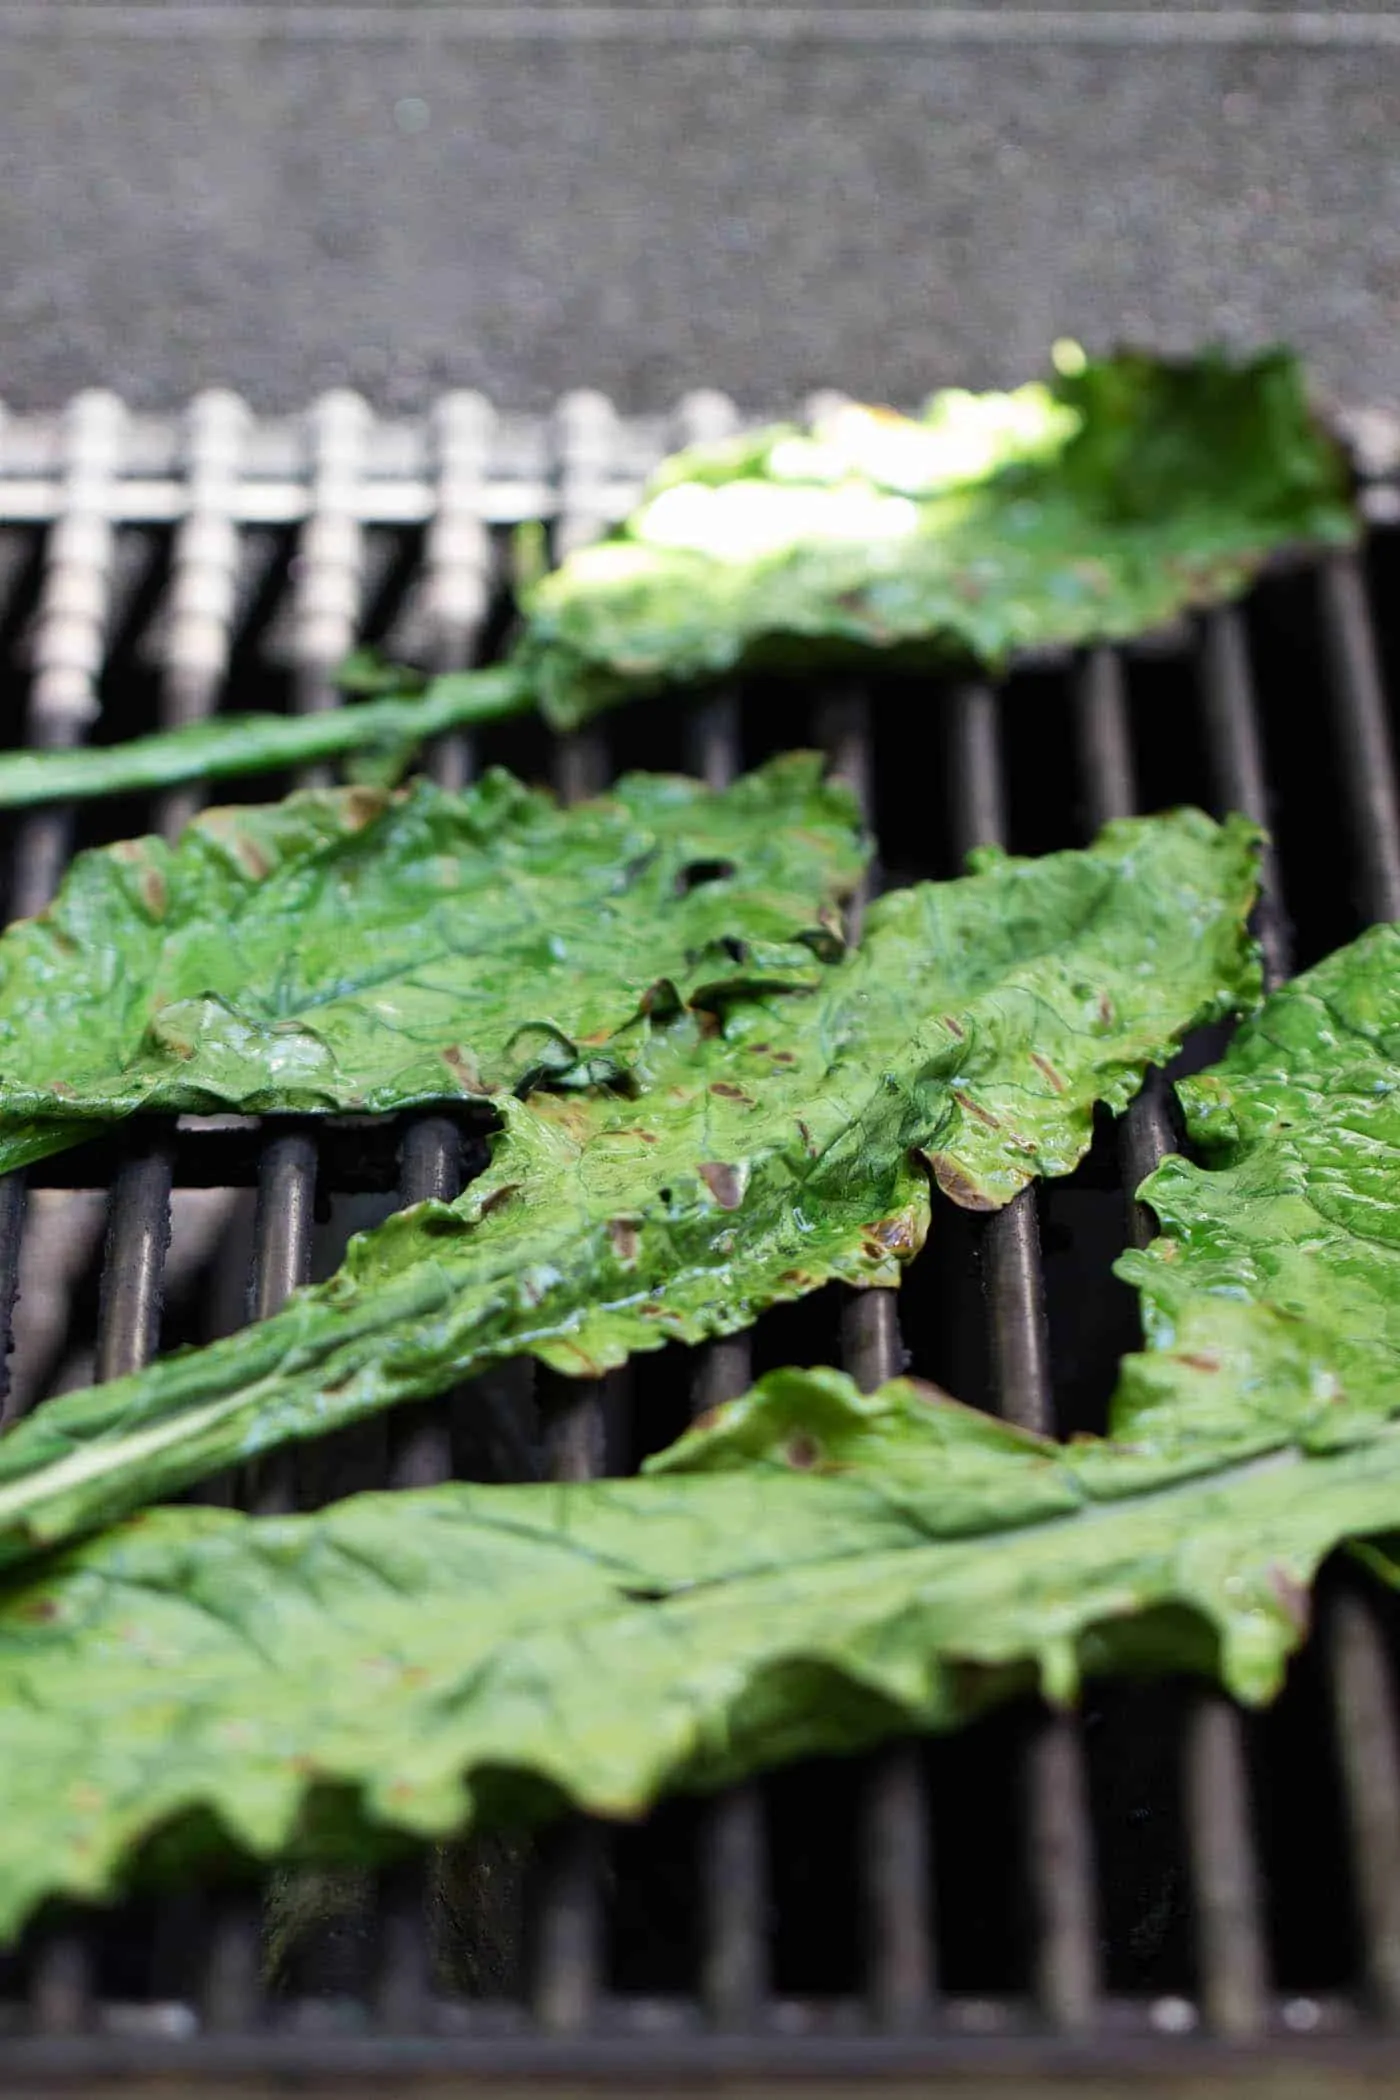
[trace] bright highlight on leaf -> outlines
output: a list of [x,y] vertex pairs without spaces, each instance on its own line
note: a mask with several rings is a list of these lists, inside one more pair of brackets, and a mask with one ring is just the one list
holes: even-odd
[[939,393],[916,418],[850,403],[809,429],[782,425],[681,454],[662,466],[637,512],[614,534],[525,585],[526,631],[508,664],[433,679],[356,664],[346,686],[367,698],[321,716],[218,719],[106,749],[0,755],[0,807],[142,789],[351,755],[360,776],[392,781],[427,738],[538,706],[556,727],[571,727],[615,703],[773,666],[1003,664],[1019,651],[1132,637],[1193,606],[1238,596],[1273,551],[1294,544],[1349,544],[1358,531],[1343,456],[1310,414],[1298,362],[1282,350],[1237,363],[1217,354],[1175,363],[1132,353],[1095,361],[1060,343],[1051,379],[1002,394]]
[[757,669],[875,658],[903,667],[972,660],[997,667],[1020,650],[1129,638],[1192,606],[1237,596],[1272,550],[1291,542],[1348,542],[1356,533],[1342,457],[1309,416],[1297,362],[1281,351],[1237,364],[1217,355],[1177,364],[1132,354],[1091,362],[1073,345],[1057,345],[1053,380],[1004,394],[940,393],[917,419],[850,404],[804,430],[787,425],[684,453],[664,464],[649,495],[615,535],[578,553],[526,592],[527,627],[518,656],[552,721],[569,727],[622,700]]

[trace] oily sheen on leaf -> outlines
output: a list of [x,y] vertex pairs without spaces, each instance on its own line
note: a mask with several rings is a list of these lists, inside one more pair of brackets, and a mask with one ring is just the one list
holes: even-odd
[[1028,861],[987,853],[967,878],[888,893],[871,908],[860,948],[822,966],[813,989],[736,993],[719,1012],[656,1012],[636,1045],[629,1094],[599,1089],[504,1099],[489,1169],[454,1203],[424,1203],[354,1241],[342,1271],[262,1324],[108,1384],[47,1402],[0,1439],[0,1556],[11,1561],[291,1439],[314,1436],[401,1401],[432,1395],[502,1359],[527,1353],[566,1373],[591,1376],[670,1339],[695,1342],[746,1327],[767,1304],[802,1296],[830,1280],[892,1286],[928,1229],[930,1174],[958,1204],[995,1209],[1035,1176],[1068,1173],[1088,1147],[1096,1103],[1121,1111],[1150,1063],[1166,1061],[1188,1028],[1253,1002],[1258,971],[1245,923],[1254,892],[1257,832],[1189,811],[1110,824],[1091,848]]
[[1131,1441],[1055,1446],[903,1380],[865,1397],[836,1371],[777,1372],[661,1456],[642,1479],[569,1485],[463,1486],[356,1497],[310,1516],[259,1520],[216,1508],[159,1509],[0,1584],[0,1934],[10,1936],[45,1897],[109,1897],[153,1848],[167,1875],[233,1846],[263,1859],[370,1860],[402,1837],[439,1837],[568,1802],[598,1815],[634,1816],[670,1788],[711,1788],[798,1756],[855,1749],[897,1729],[949,1730],[1006,1695],[1035,1687],[1067,1699],[1083,1674],[1158,1667],[1212,1672],[1248,1700],[1271,1694],[1302,1631],[1307,1581],[1333,1542],[1390,1526],[1400,1497],[1400,1427],[1376,1415],[1352,1444],[1319,1448],[1304,1405],[1200,1445],[1185,1475],[1172,1440],[1160,1454],[1134,1414],[1131,1364],[1117,1426]]
[[839,906],[863,864],[854,804],[812,755],[779,759],[721,793],[673,776],[631,775],[607,795],[567,811],[498,770],[460,796],[421,782],[403,795],[363,788],[300,793],[277,805],[207,811],[172,845],[151,837],[81,855],[49,910],[0,936],[0,1172],[40,1157],[133,1112],[387,1111],[444,1100],[491,1099],[543,1076],[558,1084],[615,1079],[631,1062],[649,1010],[691,1003],[711,1008],[743,987],[813,985],[839,941]]

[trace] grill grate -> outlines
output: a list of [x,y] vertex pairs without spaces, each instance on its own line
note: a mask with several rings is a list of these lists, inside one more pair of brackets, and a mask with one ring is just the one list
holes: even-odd
[[[0,1969],[0,2063],[35,2080],[143,2071],[215,2077],[482,2074],[668,2078],[704,2070],[829,2078],[1099,2066],[1210,2069],[1205,2037],[1362,2071],[1400,2017],[1400,1760],[1391,1684],[1395,1615],[1339,1578],[1325,1585],[1321,1631],[1275,1713],[1248,1720],[1218,1696],[1179,1686],[1095,1690],[1078,1717],[1011,1711],[945,1744],[898,1744],[863,1761],[802,1766],[704,1803],[670,1803],[637,1831],[572,1823],[468,1865],[417,1860],[355,1884],[269,1986],[267,1898],[248,1882],[46,1920]],[[328,707],[335,664],[364,635],[445,669],[489,657],[509,622],[509,523],[538,516],[561,555],[623,512],[661,449],[735,425],[721,396],[693,396],[673,424],[623,422],[599,395],[573,395],[549,424],[500,420],[478,396],[451,396],[423,426],[379,424],[358,398],[337,393],[299,419],[258,425],[230,395],[201,397],[181,425],[131,418],[106,394],[0,428],[0,651],[25,703],[13,730],[39,745],[124,736],[227,706]],[[1378,474],[1367,487],[1368,549],[1269,578],[1249,602],[1134,648],[1027,665],[1002,686],[746,687],[689,707],[638,709],[564,741],[527,722],[441,743],[429,764],[446,785],[499,758],[577,798],[626,765],[681,765],[718,785],[776,748],[817,741],[855,787],[879,832],[888,882],[948,874],[977,842],[1034,852],[1083,839],[1109,817],[1184,799],[1273,821],[1278,839],[1259,925],[1272,982],[1377,917],[1400,917],[1400,818],[1384,670],[1400,632],[1372,624],[1400,565],[1396,491]],[[904,1363],[1018,1422],[1063,1432],[1100,1425],[1118,1354],[1134,1343],[1132,1300],[1106,1273],[1123,1239],[1149,1229],[1125,1197],[1174,1140],[1169,1089],[1151,1085],[1075,1176],[977,1222],[945,1205],[902,1294],[825,1292],[697,1353],[669,1350],[592,1386],[508,1375],[459,1402],[413,1408],[204,1491],[269,1511],[320,1501],[351,1488],[523,1470],[535,1421],[552,1478],[627,1470],[704,1408],[776,1362],[839,1360],[867,1387]],[[7,1419],[63,1384],[134,1368],[160,1347],[264,1314],[337,1259],[347,1231],[394,1203],[455,1194],[482,1158],[469,1121],[429,1114],[378,1123],[156,1120],[0,1183],[0,1318],[24,1277]],[[34,813],[12,827],[10,911],[40,908],[76,846],[152,827],[173,835],[198,804],[181,789],[160,798]],[[469,1870],[485,1889],[486,1944],[454,1943],[443,1878]],[[945,738],[936,776],[909,765],[908,709],[918,706]],[[108,1190],[105,1246],[92,1230],[92,1188]]]

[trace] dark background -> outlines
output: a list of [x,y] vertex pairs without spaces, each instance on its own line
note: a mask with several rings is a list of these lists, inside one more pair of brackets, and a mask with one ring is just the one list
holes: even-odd
[[1072,18],[1046,8],[655,7],[367,5],[276,6],[24,2],[0,7],[0,396],[12,409],[50,407],[88,383],[113,384],[138,405],[172,405],[205,384],[234,384],[260,407],[296,407],[318,388],[349,382],[385,409],[414,410],[445,385],[481,385],[506,406],[539,407],[567,386],[601,385],[628,410],[667,407],[689,385],[717,384],[758,410],[825,383],[911,401],[939,381],[1005,381],[1038,369],[1057,334],[1175,346],[1288,337],[1309,355],[1326,391],[1349,405],[1400,403],[1400,9],[1315,9],[1331,41],[1304,43],[1288,9],[1257,6],[1252,17],[1081,6]]

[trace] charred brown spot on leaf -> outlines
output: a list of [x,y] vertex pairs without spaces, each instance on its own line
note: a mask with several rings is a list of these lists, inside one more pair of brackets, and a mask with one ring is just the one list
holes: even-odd
[[722,1019],[718,1011],[707,1008],[696,1008],[694,1011],[697,1030],[700,1037],[707,1040],[716,1038],[722,1034]]
[[801,1137],[804,1148],[810,1156],[817,1157],[818,1150],[809,1128],[804,1119],[798,1118],[795,1123]]
[[1113,1024],[1114,1018],[1114,1009],[1112,1001],[1106,992],[1101,992],[1098,999],[1097,1006],[1098,1015],[1101,1025],[1107,1028]]
[[1213,1353],[1201,1352],[1174,1352],[1172,1359],[1188,1367],[1206,1373],[1217,1373],[1221,1368],[1221,1359]]
[[273,863],[259,845],[245,833],[237,830],[230,830],[226,836],[226,842],[235,861],[248,876],[257,882],[265,879],[271,871]]
[[752,1106],[753,1097],[741,1087],[725,1082],[713,1082],[709,1089],[710,1093],[719,1097],[739,1101]]
[[777,1281],[798,1291],[805,1291],[814,1287],[819,1280],[810,1274],[799,1269],[789,1269],[782,1272]]
[[164,918],[168,903],[168,892],[166,883],[160,872],[152,866],[147,866],[141,875],[139,886],[142,899],[151,917],[157,919]]
[[695,859],[678,869],[675,879],[675,892],[683,898],[701,886],[733,877],[737,872],[736,864],[727,858]]
[[784,1456],[788,1464],[798,1470],[808,1471],[814,1469],[820,1461],[821,1447],[815,1439],[804,1433],[799,1433],[789,1439],[784,1449]]
[[383,812],[389,799],[384,792],[365,785],[356,785],[344,791],[341,807],[342,821],[345,830],[352,833],[362,830]]
[[1067,1082],[1054,1066],[1041,1053],[1033,1051],[1030,1054],[1031,1061],[1047,1080],[1055,1092],[1062,1093],[1066,1090]]
[[797,1061],[796,1055],[789,1051],[777,1050],[772,1053],[772,1059],[774,1063],[782,1065],[794,1065]]
[[1268,1581],[1270,1589],[1284,1614],[1300,1638],[1306,1636],[1311,1622],[1311,1601],[1307,1589],[1297,1581],[1285,1567],[1275,1561],[1268,1569]]
[[624,1264],[630,1264],[636,1259],[639,1243],[639,1228],[634,1220],[621,1218],[616,1218],[608,1221],[606,1229],[617,1259]]
[[945,1013],[941,1018],[944,1026],[959,1040],[965,1040],[966,1031],[954,1015]]
[[998,1117],[978,1103],[973,1096],[959,1089],[953,1089],[953,1098],[965,1111],[986,1127],[993,1129],[1000,1129],[1001,1125]]
[[989,1212],[999,1207],[996,1201],[984,1191],[962,1165],[945,1153],[926,1155],[938,1188],[961,1208],[979,1212]]
[[917,1250],[919,1242],[911,1219],[904,1215],[896,1215],[881,1220],[864,1228],[884,1250],[900,1255],[911,1254]]
[[478,1213],[479,1217],[484,1218],[506,1203],[519,1192],[520,1183],[507,1183],[490,1192],[482,1201]]
[[606,1366],[577,1343],[571,1340],[563,1340],[554,1345],[556,1352],[570,1356],[578,1366],[578,1374],[588,1378],[602,1378]]
[[464,1091],[479,1096],[487,1095],[490,1091],[484,1084],[474,1061],[458,1044],[450,1044],[441,1051],[442,1058]]
[[703,1162],[698,1165],[698,1173],[719,1206],[728,1210],[737,1209],[743,1201],[743,1178],[734,1166],[721,1162]]
[[60,1618],[60,1609],[55,1600],[49,1597],[41,1597],[29,1600],[17,1607],[16,1615],[22,1619],[35,1623],[50,1623]]

